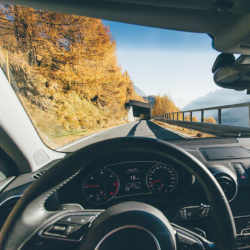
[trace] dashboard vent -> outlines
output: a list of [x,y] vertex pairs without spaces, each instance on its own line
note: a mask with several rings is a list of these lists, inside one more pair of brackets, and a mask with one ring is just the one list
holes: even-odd
[[228,200],[231,201],[234,199],[237,193],[237,183],[228,175],[223,174],[219,174],[215,176],[215,177],[221,186]]
[[33,175],[34,180],[35,178],[36,180],[41,178],[41,176],[42,176],[47,172],[45,171],[40,171],[36,173]]

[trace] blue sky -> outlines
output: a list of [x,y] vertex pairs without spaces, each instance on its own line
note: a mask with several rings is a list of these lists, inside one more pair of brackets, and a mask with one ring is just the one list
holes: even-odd
[[211,47],[211,39],[205,34],[199,34],[175,31],[114,22],[104,21],[104,24],[110,27],[111,34],[117,45],[117,52],[118,62],[122,69],[128,71],[134,83],[148,95],[154,94],[168,94],[175,102],[181,108],[196,99],[218,89],[214,83],[212,78],[211,67],[218,53]]

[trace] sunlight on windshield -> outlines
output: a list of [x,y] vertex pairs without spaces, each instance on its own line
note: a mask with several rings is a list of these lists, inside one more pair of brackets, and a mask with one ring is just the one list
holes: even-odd
[[[216,54],[211,48],[210,39],[204,35],[198,35],[191,41],[191,34],[180,35],[176,32],[105,21],[98,19],[49,12],[11,5],[0,5],[0,61],[2,69],[17,94],[44,142],[53,148],[57,148],[83,137],[114,127],[142,119],[148,120],[153,117],[163,115],[168,112],[178,111],[183,107],[194,108],[197,101],[204,101],[212,96],[213,102],[207,102],[206,105],[223,105],[218,98],[221,90],[213,84],[210,69]],[[211,135],[154,121],[156,125],[194,137],[205,137]],[[212,114],[205,116],[205,122],[216,123],[216,115]],[[180,115],[177,119],[190,121],[189,114],[184,117]],[[200,117],[193,115],[192,121],[200,121]],[[194,66],[194,62],[201,67],[198,73]],[[184,45],[189,54],[182,51]],[[204,81],[204,87],[199,86]]]

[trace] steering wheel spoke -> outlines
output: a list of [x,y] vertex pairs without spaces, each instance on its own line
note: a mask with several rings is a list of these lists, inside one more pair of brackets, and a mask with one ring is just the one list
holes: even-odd
[[49,238],[73,242],[80,242],[84,237],[88,231],[89,228],[91,224],[98,215],[104,211],[105,210],[83,210],[83,211],[71,213],[67,213],[62,216],[64,217],[59,217],[57,220],[43,228],[39,233],[40,236],[45,238]]
[[211,249],[215,250],[216,248],[215,244],[204,237],[190,230],[175,224],[171,224],[176,231],[176,238],[177,246],[177,250],[211,250]]
[[24,248],[25,250],[34,249],[50,249],[51,246],[55,250],[55,246],[62,247],[67,250],[67,246],[71,248],[78,245],[84,239],[88,232],[92,223],[98,215],[99,215],[105,210],[90,210],[86,209],[81,211],[58,211],[58,213],[54,213],[53,219],[44,224],[30,240],[25,244]]

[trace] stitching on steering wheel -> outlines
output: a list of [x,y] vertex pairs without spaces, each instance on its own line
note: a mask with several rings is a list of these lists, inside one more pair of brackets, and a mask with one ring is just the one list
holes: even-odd
[[48,199],[56,192],[62,188],[73,179],[80,173],[80,169],[76,171],[73,175],[69,177],[65,180],[54,187],[48,191],[47,192],[44,198],[44,200],[42,200],[42,204],[40,205],[44,206]]

